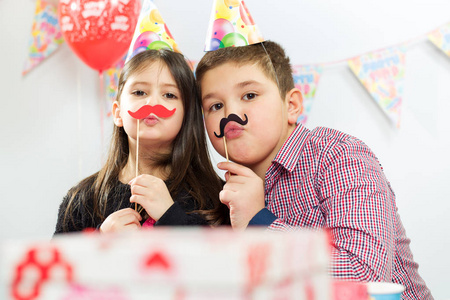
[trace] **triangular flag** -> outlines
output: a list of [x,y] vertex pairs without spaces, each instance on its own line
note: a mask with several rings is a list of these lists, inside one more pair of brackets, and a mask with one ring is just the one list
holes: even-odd
[[398,128],[400,127],[400,117],[402,102],[404,76],[405,72],[405,54],[406,50],[397,47],[393,47],[376,52],[365,54],[355,58],[348,60],[348,64],[353,72],[371,95],[376,102],[388,117],[393,124]]
[[24,75],[54,52],[64,40],[58,23],[57,8],[43,0],[37,0],[31,35],[29,45],[29,51],[28,58],[25,63],[22,75]]
[[111,116],[112,104],[116,99],[118,89],[118,85],[119,77],[125,62],[125,55],[122,59],[111,68],[104,72],[104,80],[106,92],[106,98],[107,98],[105,111],[106,110],[107,117]]
[[444,25],[436,30],[428,34],[428,39],[436,46],[449,56],[450,56],[450,23],[449,23],[445,25]]
[[[190,66],[192,71],[195,72],[195,70],[199,62],[199,60],[188,60],[188,62]],[[195,73],[194,74],[195,76]]]
[[298,119],[297,118],[297,123],[305,124],[308,116],[311,110],[312,104],[320,77],[323,69],[320,65],[316,66],[310,65],[312,66],[293,66],[293,75],[294,83],[296,88],[300,89],[303,97],[303,103],[302,112]]
[[205,51],[213,51],[221,48],[243,46],[259,43],[264,41],[264,40],[248,9],[243,0],[215,0],[212,9],[205,45]]

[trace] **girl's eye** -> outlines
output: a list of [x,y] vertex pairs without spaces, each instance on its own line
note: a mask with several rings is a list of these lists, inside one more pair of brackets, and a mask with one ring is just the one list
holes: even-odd
[[177,99],[177,96],[174,94],[171,93],[167,93],[163,95],[165,98],[172,99]]
[[144,91],[140,90],[135,90],[137,91],[133,91],[132,94],[138,96],[145,96],[146,94]]
[[213,104],[210,108],[211,111],[217,111],[221,109],[222,107],[223,109],[223,104],[221,103],[215,103],[217,104]]
[[251,100],[255,99],[257,95],[254,93],[248,93],[243,96],[243,100]]

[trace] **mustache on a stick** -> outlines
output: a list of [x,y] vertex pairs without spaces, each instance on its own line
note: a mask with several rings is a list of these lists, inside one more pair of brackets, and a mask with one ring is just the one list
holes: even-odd
[[244,115],[245,121],[241,119],[238,115],[231,113],[233,114],[228,115],[228,117],[224,118],[221,119],[220,124],[220,132],[219,136],[215,131],[214,133],[217,138],[220,138],[224,136],[224,129],[228,122],[233,121],[241,125],[245,125],[248,123],[248,119],[245,113]]
[[143,119],[150,115],[152,113],[153,113],[157,116],[162,118],[166,118],[171,116],[175,113],[176,107],[172,110],[170,110],[165,107],[161,105],[157,105],[153,106],[149,105],[145,105],[140,108],[137,111],[133,112],[129,110],[128,112],[133,118],[138,119]]

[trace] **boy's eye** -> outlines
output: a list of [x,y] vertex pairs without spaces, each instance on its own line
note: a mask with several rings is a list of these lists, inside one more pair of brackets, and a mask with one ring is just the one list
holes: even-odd
[[140,96],[145,96],[146,94],[144,91],[140,90],[136,90],[132,92],[133,95]]
[[213,104],[210,108],[211,111],[217,111],[221,109],[222,107],[223,109],[223,104],[221,103],[215,103],[217,104]]
[[174,94],[171,93],[167,93],[163,95],[165,98],[172,99],[177,99],[177,96]]
[[254,93],[248,93],[243,96],[243,100],[251,100],[255,99],[257,95]]

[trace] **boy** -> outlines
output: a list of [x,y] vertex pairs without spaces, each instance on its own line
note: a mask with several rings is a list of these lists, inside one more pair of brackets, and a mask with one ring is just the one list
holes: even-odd
[[244,229],[249,225],[263,225],[274,230],[288,230],[295,227],[325,228],[329,230],[333,244],[331,275],[344,280],[397,282],[405,286],[404,299],[434,299],[417,271],[418,265],[414,262],[407,238],[396,207],[394,194],[375,155],[362,141],[341,132],[326,128],[317,128],[311,131],[295,123],[302,109],[302,95],[294,86],[289,59],[279,44],[267,42],[241,47],[230,47],[206,53],[197,66],[196,76],[201,93],[206,128],[213,146],[224,157],[226,149],[232,162],[224,162],[217,164],[220,169],[227,170],[226,183],[220,194],[221,201],[229,207],[232,226],[236,229]]

